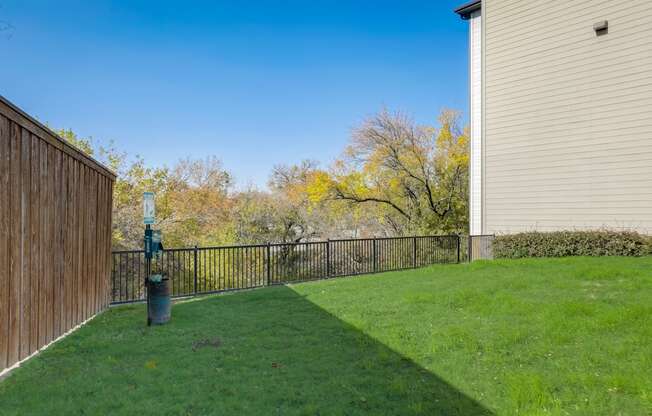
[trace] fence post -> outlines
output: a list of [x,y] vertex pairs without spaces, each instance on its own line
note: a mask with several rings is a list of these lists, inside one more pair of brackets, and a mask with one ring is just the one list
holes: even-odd
[[375,237],[372,239],[373,249],[372,251],[373,255],[373,272],[377,272],[377,254],[376,243],[377,239]]
[[468,261],[470,264],[473,260],[472,252],[473,242],[473,238],[469,233],[468,240]]
[[461,242],[461,238],[459,234],[457,236],[457,262],[459,265],[460,261],[460,254]]
[[416,268],[417,266],[417,239],[415,235],[413,238],[413,268]]
[[271,278],[271,245],[268,241],[266,248],[266,260],[267,258],[266,266],[266,276],[267,286],[271,285],[270,284]]
[[194,294],[197,294],[197,288],[198,278],[197,267],[198,247],[196,244],[193,251],[194,257],[194,268],[193,266],[194,272],[194,284],[193,288],[194,290]]
[[325,277],[329,277],[331,276],[330,257],[330,239],[327,239],[326,244],[326,262],[327,276]]

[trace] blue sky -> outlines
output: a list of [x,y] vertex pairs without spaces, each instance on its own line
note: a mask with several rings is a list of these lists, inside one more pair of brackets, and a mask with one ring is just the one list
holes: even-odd
[[117,146],[131,154],[142,154],[149,165],[172,164],[181,157],[219,156],[242,187],[250,183],[263,186],[273,165],[315,159],[326,165],[343,151],[352,129],[366,117],[384,107],[409,112],[418,122],[433,123],[441,108],[467,109],[467,25],[451,11],[462,0],[396,1],[137,1],[68,1],[0,0],[0,18],[13,26],[10,36],[0,34],[0,94],[50,126],[71,128],[82,136],[91,136],[100,141],[114,140]]

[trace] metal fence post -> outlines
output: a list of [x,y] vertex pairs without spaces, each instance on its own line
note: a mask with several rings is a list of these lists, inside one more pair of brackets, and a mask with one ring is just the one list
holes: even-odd
[[416,268],[417,266],[417,239],[415,235],[413,238],[413,268]]
[[457,236],[457,262],[459,265],[460,261],[460,254],[461,242],[461,238],[459,234]]
[[331,268],[330,263],[331,265],[330,258],[330,239],[327,239],[326,244],[326,262],[327,276],[325,277],[330,277],[331,275]]
[[377,250],[376,245],[377,239],[374,237],[372,240],[373,248],[372,253],[373,251],[373,271],[376,272],[377,272]]
[[271,245],[268,241],[266,248],[266,260],[267,258],[266,266],[266,276],[267,286],[271,285],[270,284],[271,278]]
[[194,272],[194,284],[193,288],[194,290],[194,294],[197,294],[197,288],[198,278],[197,267],[198,247],[196,244],[193,251],[194,255],[194,268],[193,266]]

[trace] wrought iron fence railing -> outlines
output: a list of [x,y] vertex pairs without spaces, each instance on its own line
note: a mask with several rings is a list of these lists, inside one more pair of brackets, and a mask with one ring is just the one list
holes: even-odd
[[[165,274],[170,279],[172,296],[179,297],[220,292],[296,282],[415,268],[434,264],[457,263],[475,259],[478,247],[486,247],[486,244],[476,246],[476,237],[449,236],[416,236],[387,238],[331,240],[315,242],[181,248],[164,250],[159,257],[152,261],[153,272]],[[145,256],[142,250],[128,251],[114,251],[112,255],[112,304],[144,301]]]

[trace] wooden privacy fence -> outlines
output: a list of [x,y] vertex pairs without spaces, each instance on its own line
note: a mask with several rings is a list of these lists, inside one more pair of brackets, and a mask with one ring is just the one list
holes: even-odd
[[115,177],[112,172],[66,143],[49,130],[0,96],[0,371],[27,357],[98,312],[107,307],[110,295],[111,231],[112,190]]

